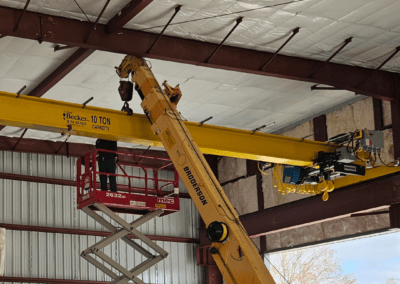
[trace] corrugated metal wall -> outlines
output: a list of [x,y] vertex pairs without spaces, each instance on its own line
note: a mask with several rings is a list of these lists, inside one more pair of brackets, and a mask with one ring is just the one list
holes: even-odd
[[[5,276],[16,277],[52,278],[80,280],[107,281],[107,277],[79,256],[81,251],[102,238],[97,237],[7,230],[6,239],[6,255]],[[0,179],[0,222],[14,224],[90,230],[106,230],[83,212],[76,209],[76,192],[74,187],[27,182],[6,180]],[[163,242],[156,242],[169,253],[168,258],[154,267],[150,271],[143,274],[143,280],[147,283],[202,283],[203,276],[202,269],[196,265],[196,257],[195,250],[198,245],[181,243]],[[76,159],[57,156],[0,152],[0,172],[70,180],[74,180]],[[188,199],[181,199],[181,211],[164,217],[154,219],[139,228],[144,234],[194,238],[198,238],[199,215],[192,201]],[[142,256],[129,247],[123,242],[117,242],[106,248],[104,253],[109,253],[125,267],[131,268],[142,261]],[[173,179],[173,173],[160,171],[160,178]],[[140,216],[120,214],[126,221],[131,222]]]

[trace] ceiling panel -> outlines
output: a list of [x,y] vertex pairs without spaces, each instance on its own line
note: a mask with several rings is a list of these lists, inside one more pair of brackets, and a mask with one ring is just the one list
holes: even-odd
[[[292,33],[293,28],[301,27],[300,31],[281,52],[283,54],[325,60],[338,49],[346,38],[353,37],[353,41],[334,58],[333,62],[376,68],[400,43],[399,0],[306,0],[284,5],[276,5],[287,1],[281,0],[270,1],[202,0],[155,0],[124,28],[145,29],[149,32],[159,33],[170,18],[177,4],[184,5],[165,34],[210,42],[219,43],[231,29],[239,16],[243,16],[244,20],[224,44],[274,52]],[[183,94],[182,101],[178,107],[184,116],[190,120],[199,121],[213,115],[208,123],[250,130],[263,124],[275,122],[273,126],[262,131],[271,132],[354,98],[354,94],[346,91],[310,91],[313,84],[263,76],[151,59],[150,65],[160,83],[167,79],[171,85],[180,84]],[[26,94],[71,55],[77,49],[70,49],[54,52],[53,44],[7,37],[0,40],[0,90],[15,92],[26,84]],[[122,105],[117,91],[118,81],[114,67],[121,62],[123,55],[96,51],[47,93],[44,97],[71,102],[81,103],[93,96],[90,105],[120,109]],[[28,10],[88,21],[74,1],[56,1],[34,0]],[[79,0],[78,2],[91,21],[95,20],[106,1]],[[99,22],[105,23],[130,1],[128,0],[113,0]],[[0,0],[0,5],[23,9],[26,0]],[[396,56],[383,69],[400,72],[400,57]],[[142,113],[136,97],[131,105],[135,112]],[[256,10],[241,12],[250,9]]]

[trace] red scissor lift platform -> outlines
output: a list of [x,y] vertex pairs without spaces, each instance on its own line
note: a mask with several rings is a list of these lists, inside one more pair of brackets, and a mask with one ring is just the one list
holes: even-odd
[[[81,256],[113,279],[110,283],[123,284],[131,281],[138,284],[145,283],[137,276],[165,258],[169,254],[154,242],[136,229],[138,227],[156,217],[178,212],[180,208],[179,199],[179,176],[174,168],[174,180],[159,179],[159,171],[172,165],[170,159],[157,157],[104,150],[95,150],[77,160],[77,199],[78,207],[109,230],[111,234],[82,252]],[[147,259],[129,271],[103,252],[103,248],[120,239],[144,256]],[[118,162],[117,166],[121,173],[104,173],[97,170],[97,157],[99,152],[116,153],[123,162]],[[100,182],[96,181],[100,175],[115,176],[118,181],[123,180],[128,181],[122,184],[117,184],[117,192],[100,190]],[[129,224],[117,213],[137,214],[142,216]],[[96,213],[98,211],[104,213],[117,223],[117,227],[101,215]],[[147,249],[128,236],[133,235],[147,245]],[[134,168],[139,174],[127,174],[129,167]],[[139,181],[144,182],[144,186],[132,186]],[[154,166],[154,162],[158,162],[159,166]],[[99,257],[102,261],[97,260],[94,256]]]
[[[88,206],[94,209],[93,203],[100,203],[104,205],[114,212],[136,214],[143,215],[159,209],[163,210],[162,215],[166,215],[180,210],[179,198],[179,177],[175,169],[174,172],[174,180],[159,179],[159,171],[166,167],[171,165],[170,159],[134,154],[130,154],[105,150],[95,150],[85,155],[82,164],[82,158],[77,161],[77,194],[78,210]],[[130,158],[125,160],[125,162],[118,162],[117,167],[124,174],[98,173],[96,159],[99,151],[104,152],[116,153],[119,157]],[[105,191],[100,191],[100,182],[97,181],[97,176],[103,175],[120,177],[127,180],[128,184],[117,185],[117,192]],[[146,166],[146,160],[156,160],[166,162],[163,166],[156,168],[150,166]],[[128,175],[126,170],[130,167],[138,169],[143,175]],[[144,187],[132,186],[132,180],[140,180],[144,181]],[[132,163],[126,162],[129,159]],[[150,189],[150,182],[153,186]],[[82,172],[82,165],[84,170]]]

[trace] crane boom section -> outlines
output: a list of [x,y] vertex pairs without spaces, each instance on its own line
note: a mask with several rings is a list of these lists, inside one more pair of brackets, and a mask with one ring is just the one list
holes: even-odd
[[248,236],[235,210],[226,196],[222,188],[212,172],[199,148],[190,133],[179,113],[163,91],[146,63],[143,59],[131,56],[127,56],[121,65],[125,73],[133,72],[132,80],[144,97],[141,105],[152,124],[151,129],[159,137],[168,153],[206,225],[207,226],[216,221],[226,224],[228,228],[227,240],[223,242],[215,242],[211,245],[214,250],[213,256],[227,283],[258,283],[271,284],[275,283],[258,252],[256,247]]
[[[144,145],[163,147],[161,141],[151,132],[147,118],[143,115],[135,114],[128,116],[124,112],[89,106],[83,107],[82,105],[41,98],[31,97],[22,95],[18,97],[13,93],[0,92],[0,124],[4,125],[62,133],[68,133],[75,135],[113,140]],[[188,122],[184,122],[203,153],[284,164],[303,166],[311,166],[319,151],[328,152],[335,152],[336,146],[318,142],[262,133],[253,133],[249,131],[206,125],[200,127],[198,123]]]

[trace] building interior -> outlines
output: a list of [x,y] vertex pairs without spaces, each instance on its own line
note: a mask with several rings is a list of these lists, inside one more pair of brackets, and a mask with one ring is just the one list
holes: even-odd
[[[0,283],[158,283],[162,284],[287,283],[269,276],[268,255],[370,236],[393,233],[400,229],[400,137],[400,97],[400,1],[395,0],[96,0],[0,0]],[[110,175],[110,190],[100,190],[101,152],[96,147],[97,139],[117,141],[116,172],[117,192],[113,192]],[[123,97],[125,82],[133,94],[132,100]]]

